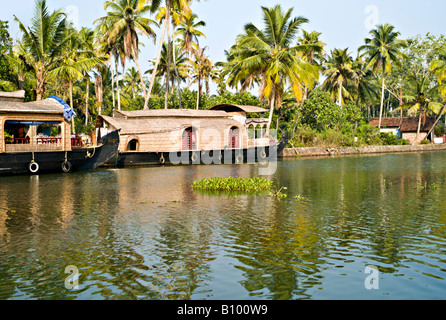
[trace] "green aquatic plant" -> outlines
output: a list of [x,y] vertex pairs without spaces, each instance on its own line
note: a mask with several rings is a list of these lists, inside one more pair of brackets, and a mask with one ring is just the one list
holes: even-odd
[[238,178],[230,177],[222,178],[215,177],[194,181],[193,184],[193,188],[199,190],[224,191],[235,191],[256,192],[269,191],[272,187],[272,181],[268,179],[262,178]]
[[299,194],[295,196],[294,195],[294,199],[295,199],[300,202],[301,201],[306,201],[309,199]]
[[269,195],[269,196],[274,197],[278,199],[286,198],[287,196],[287,194],[282,192],[282,190],[286,190],[288,188],[286,187],[281,187],[278,191],[274,192],[270,192]]

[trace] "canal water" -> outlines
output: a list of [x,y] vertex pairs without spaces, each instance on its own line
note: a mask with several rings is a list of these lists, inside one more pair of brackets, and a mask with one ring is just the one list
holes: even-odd
[[444,299],[446,295],[446,152],[420,153],[290,160],[279,161],[275,173],[270,176],[278,191],[287,194],[286,198],[271,197],[267,193],[253,194],[196,192],[191,186],[193,180],[217,176],[249,177],[258,176],[261,165],[176,166],[117,169],[100,169],[93,172],[54,175],[0,177],[0,299],[257,299]]

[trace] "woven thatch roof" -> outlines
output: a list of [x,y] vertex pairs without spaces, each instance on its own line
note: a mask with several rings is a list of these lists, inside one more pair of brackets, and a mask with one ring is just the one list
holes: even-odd
[[125,135],[154,134],[152,133],[168,133],[177,131],[181,133],[185,128],[193,126],[199,130],[210,129],[210,128],[220,130],[229,126],[241,126],[240,122],[227,118],[222,118],[222,117],[210,119],[208,118],[200,120],[183,117],[179,118],[173,118],[165,119],[161,117],[159,118],[120,118],[104,116],[98,116],[96,126],[101,127],[105,121],[116,129],[121,129],[120,134]]
[[20,102],[0,101],[0,113],[12,113],[10,112],[19,113],[43,113],[60,114],[64,114],[64,107],[54,99],[46,99],[41,101],[27,102]]
[[[399,128],[403,132],[416,132],[418,129],[419,117],[384,117],[381,121],[381,128]],[[427,117],[424,119],[422,119],[421,127],[420,131],[425,132],[429,131],[435,123],[435,117]],[[377,127],[379,123],[379,118],[372,118],[369,123],[373,126]]]
[[230,104],[219,104],[209,109],[212,110],[222,110],[228,112],[236,112],[257,113],[263,113],[269,111],[265,109],[260,107],[254,106],[249,106]]
[[0,92],[0,101],[8,101],[19,102],[23,102],[25,98],[25,90],[19,90],[21,91],[9,92]]
[[124,111],[115,110],[113,115],[117,118],[147,118],[160,117],[165,118],[170,117],[207,118],[211,118],[230,117],[227,113],[223,111],[195,110],[190,109],[154,109],[150,110]]

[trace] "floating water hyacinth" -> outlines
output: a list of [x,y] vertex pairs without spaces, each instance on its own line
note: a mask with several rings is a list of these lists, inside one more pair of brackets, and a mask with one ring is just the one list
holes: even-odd
[[272,181],[268,179],[262,178],[239,178],[229,177],[223,178],[213,177],[215,178],[210,178],[194,181],[193,184],[194,189],[202,190],[221,191],[236,191],[255,192],[270,191],[272,187]]

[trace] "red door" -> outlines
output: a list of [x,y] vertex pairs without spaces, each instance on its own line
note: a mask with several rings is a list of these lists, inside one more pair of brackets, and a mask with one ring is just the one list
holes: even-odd
[[230,148],[235,148],[233,149],[239,148],[239,129],[236,127],[232,127],[229,132],[229,144]]
[[195,150],[196,148],[196,139],[195,132],[192,128],[188,128],[183,132],[182,141],[182,149],[185,150]]

